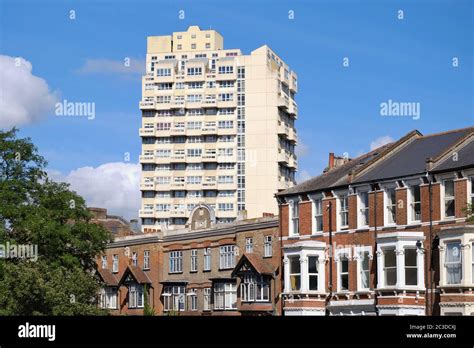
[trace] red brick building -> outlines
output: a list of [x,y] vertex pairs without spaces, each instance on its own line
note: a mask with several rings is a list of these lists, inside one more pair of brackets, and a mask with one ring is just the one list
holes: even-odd
[[466,206],[474,201],[474,127],[425,136],[417,131],[411,132],[399,140],[351,160],[339,160],[336,166],[334,156],[330,154],[329,166],[323,174],[277,194],[280,207],[280,229],[283,252],[283,310],[285,315],[474,315],[474,225],[466,222]]
[[280,292],[281,294],[280,261],[282,256],[279,241],[278,217],[268,217],[238,221],[228,224],[216,224],[211,219],[210,209],[204,204],[195,208],[188,226],[180,230],[172,230],[118,237],[107,246],[106,253],[99,260],[99,274],[105,285],[101,295],[101,306],[110,310],[114,314],[142,315],[144,310],[145,296],[157,315],[277,315],[281,313]]

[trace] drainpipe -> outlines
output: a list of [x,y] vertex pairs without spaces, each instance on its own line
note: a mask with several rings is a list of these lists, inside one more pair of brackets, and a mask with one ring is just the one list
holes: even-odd
[[[284,288],[284,275],[285,277],[284,271],[283,256],[283,252],[282,247],[283,249],[282,236],[282,221],[281,206],[283,203],[283,199],[278,196],[275,193],[275,197],[279,206],[279,232],[278,230],[279,238],[279,254],[280,278],[280,285],[279,296],[280,304],[279,302],[280,311],[280,315],[284,317],[283,305],[283,301],[284,301],[282,293]],[[276,284],[276,279],[274,279],[274,284]],[[276,287],[275,285],[274,291],[276,292]]]
[[327,298],[326,299],[326,315],[329,316],[329,309],[327,308],[333,292],[333,260],[332,239],[332,201],[329,201],[327,209],[329,213],[329,220],[328,218],[329,224],[329,250],[330,254],[329,255],[329,277],[328,286],[329,294]]
[[[432,315],[433,294],[432,283],[432,269],[433,271],[432,262],[432,246],[433,240],[432,236],[433,230],[433,226],[432,221],[433,223],[432,214],[433,211],[432,206],[432,179],[431,174],[428,170],[426,174],[428,179],[429,199],[429,243],[425,249],[425,263],[428,267],[428,260],[430,260],[429,268],[425,274],[425,288],[427,286],[425,298],[426,306],[426,315]],[[428,297],[428,288],[430,292]],[[427,276],[429,281],[426,281]]]
[[[373,258],[375,267],[374,278],[374,288],[376,288],[378,283],[378,267],[377,246],[377,237],[378,233],[377,218],[377,184],[374,184],[374,217],[374,245]],[[378,300],[376,292],[374,294],[374,307],[376,315],[378,314],[377,304],[377,300]]]

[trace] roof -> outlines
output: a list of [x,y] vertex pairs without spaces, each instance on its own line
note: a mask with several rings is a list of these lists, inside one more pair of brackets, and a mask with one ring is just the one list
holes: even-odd
[[[444,171],[474,166],[474,126],[425,136],[415,130],[410,132],[396,142],[385,145],[363,155],[325,173],[310,179],[293,187],[278,193],[277,196],[287,196],[330,189],[351,184],[366,183],[383,180],[395,179],[425,173],[427,169],[426,159],[431,158],[434,164],[432,171]],[[455,150],[457,157],[457,161],[452,160],[452,154]]]
[[242,266],[247,263],[258,273],[262,275],[273,275],[275,268],[269,263],[260,256],[254,253],[244,253],[238,262],[234,269],[232,273],[232,278],[241,270]]
[[106,285],[111,286],[118,286],[119,282],[119,281],[115,276],[115,275],[111,273],[108,269],[99,269],[98,272],[99,275]]
[[474,164],[474,136],[467,144],[456,151],[456,156],[453,156],[453,153],[449,154],[446,158],[442,160],[432,168],[432,171],[446,171],[451,169],[460,168],[471,166]]
[[388,148],[391,144],[387,144],[354,159],[350,160],[346,163],[338,167],[332,169],[327,172],[303,182],[286,190],[282,191],[277,194],[279,196],[284,196],[308,192],[322,190],[350,184],[349,183],[349,173],[378,156],[383,151]]
[[152,283],[146,274],[142,269],[137,266],[132,265],[128,265],[128,266],[125,270],[121,278],[120,283],[123,283],[125,279],[128,274],[131,274],[138,284],[150,284]]
[[[453,146],[465,137],[474,131],[473,127],[425,136],[417,136],[410,142],[400,148],[394,148],[390,152],[389,156],[384,156],[369,170],[353,180],[352,183],[357,183],[403,177],[426,172],[426,158],[435,158]],[[474,164],[472,160],[469,164]]]
[[161,281],[160,280],[160,284],[168,284],[179,283],[183,283],[187,284],[189,282],[188,280],[180,279],[169,279]]

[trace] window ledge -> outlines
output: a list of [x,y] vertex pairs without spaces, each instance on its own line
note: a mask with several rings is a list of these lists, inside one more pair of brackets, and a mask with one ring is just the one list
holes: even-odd
[[474,284],[441,284],[436,287],[441,289],[444,288],[448,289],[465,288],[473,288],[474,290]]
[[368,226],[366,227],[362,227],[355,230],[355,232],[367,232],[369,231],[369,227]]
[[393,287],[389,287],[377,288],[374,290],[379,292],[392,291],[418,291],[423,292],[427,289],[421,287],[413,286],[397,286],[399,287],[394,286]]

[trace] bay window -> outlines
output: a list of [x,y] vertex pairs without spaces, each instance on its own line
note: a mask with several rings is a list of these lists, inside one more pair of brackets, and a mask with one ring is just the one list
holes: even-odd
[[242,282],[240,287],[241,289],[241,297],[243,302],[264,302],[270,300],[270,284],[269,279],[263,276],[255,274],[245,274]]
[[318,286],[319,282],[318,280],[319,274],[319,260],[318,256],[308,256],[308,281],[309,279],[308,289],[311,291],[316,291],[320,288]]
[[408,248],[404,250],[405,264],[405,284],[408,285],[414,285],[416,286],[418,282],[418,278],[417,255],[417,250],[412,248]]
[[384,286],[395,286],[397,282],[397,264],[396,259],[395,248],[391,248],[383,250],[383,258],[384,280]]
[[299,291],[301,287],[301,265],[299,256],[293,256],[288,258],[290,267],[289,266],[290,274],[290,291]]
[[446,269],[446,284],[460,284],[462,280],[462,264],[461,241],[455,241],[446,243],[445,263],[444,266]]
[[424,256],[425,250],[422,242],[425,238],[424,233],[420,231],[407,231],[405,232],[393,232],[381,234],[377,237],[377,254],[380,259],[377,263],[378,279],[377,287],[382,289],[385,288],[410,289],[424,289]]
[[117,289],[113,287],[108,287],[101,289],[100,296],[100,307],[106,309],[117,309]]
[[128,307],[131,308],[143,308],[144,306],[144,292],[143,285],[133,284],[129,286],[129,291],[128,295],[129,299],[129,303]]
[[360,253],[359,266],[359,290],[366,290],[370,288],[370,272],[369,263],[370,255],[369,251],[364,251]]

